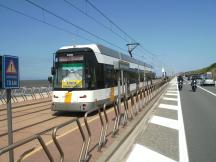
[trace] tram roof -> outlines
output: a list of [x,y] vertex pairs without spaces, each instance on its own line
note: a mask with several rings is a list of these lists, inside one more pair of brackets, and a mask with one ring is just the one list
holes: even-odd
[[131,57],[127,55],[112,49],[104,46],[100,44],[89,44],[87,45],[79,45],[67,46],[61,47],[59,51],[56,52],[62,52],[67,49],[82,48],[88,48],[92,49],[94,53],[98,53],[109,56],[120,59],[124,61],[130,62],[136,64],[144,66],[149,68],[151,69],[154,67],[151,65],[136,59],[132,58]]

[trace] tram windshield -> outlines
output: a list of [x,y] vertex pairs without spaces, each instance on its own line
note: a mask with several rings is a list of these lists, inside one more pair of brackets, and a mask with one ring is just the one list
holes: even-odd
[[56,73],[54,76],[54,88],[83,88],[84,72],[84,65],[83,61],[73,61],[63,60],[59,59],[58,63],[56,66]]

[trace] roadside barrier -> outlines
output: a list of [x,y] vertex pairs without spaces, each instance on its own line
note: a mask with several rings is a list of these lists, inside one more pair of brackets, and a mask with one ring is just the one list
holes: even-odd
[[[96,115],[99,115],[100,123],[101,127],[97,147],[98,153],[104,147],[109,139],[107,134],[109,123],[109,119],[107,113],[107,106],[105,102],[102,107],[98,107],[96,101],[95,105],[96,105],[95,109],[90,110],[85,113],[84,118],[84,122],[87,134],[86,132],[85,134],[78,118],[75,118],[71,120],[32,136],[28,138],[13,144],[4,148],[0,149],[0,156],[4,154],[9,151],[21,146],[34,140],[38,140],[46,155],[50,162],[54,162],[54,159],[46,145],[41,136],[48,132],[52,131],[52,137],[54,144],[58,151],[60,155],[60,161],[63,162],[64,160],[64,153],[62,147],[59,143],[57,136],[58,130],[75,122],[76,122],[80,132],[82,140],[82,144],[80,149],[79,158],[78,162],[88,162],[91,156],[90,151],[90,146],[93,134],[90,125],[88,118],[89,114],[96,112]],[[115,115],[115,118],[111,134],[113,138],[118,133],[120,129],[121,124],[123,129],[127,124],[129,120],[127,119],[133,120],[145,107],[155,96],[165,88],[167,82],[163,81],[148,86],[142,87],[127,96],[125,94],[121,96],[121,105],[119,105],[118,98],[115,99],[113,103],[113,107]],[[15,102],[18,97],[23,96],[23,100],[27,96],[32,96],[32,100],[33,99],[37,98],[34,96],[38,95],[43,98],[50,95],[50,90],[46,87],[36,88],[32,88],[28,89],[28,88],[23,87],[13,92],[14,100]],[[19,157],[18,162],[21,162],[25,155],[33,151],[36,148],[32,148],[25,152]],[[2,96],[0,101],[5,102]],[[4,91],[1,91],[1,96],[3,95]],[[130,100],[130,108],[128,103]]]
[[[39,140],[38,141],[43,149],[43,150],[45,153],[50,162],[54,162],[54,160],[50,152],[45,144],[45,143],[40,135],[34,135],[21,141],[8,146],[0,150],[0,156],[10,151],[23,145],[31,142],[35,140]],[[18,161],[21,161],[24,156],[31,151],[35,150],[34,149],[33,147],[32,149],[29,149],[31,150],[27,152],[23,152],[25,153],[21,155]]]
[[[103,119],[101,113],[99,113],[102,127],[101,130],[100,137],[98,145],[98,151],[101,151],[102,147],[104,147],[107,142],[107,137],[106,139],[107,133],[107,131],[109,123],[108,117],[106,111],[106,104],[104,104],[103,107],[103,111],[105,120],[104,119],[103,121]],[[104,125],[104,121],[105,121],[105,123]]]
[[79,129],[80,133],[82,137],[83,142],[82,145],[79,157],[79,162],[81,161],[85,161],[86,160],[84,156],[83,158],[84,154],[84,150],[85,152],[84,148],[86,144],[86,139],[81,125],[78,119],[79,118],[74,118],[76,119],[73,119],[60,125],[59,125],[53,129],[52,136],[53,141],[57,148],[60,154],[60,161],[63,162],[64,162],[64,153],[60,145],[56,136],[58,130],[66,126],[75,122],[76,122]]
[[[60,161],[63,162],[64,160],[64,153],[61,146],[58,141],[57,135],[57,131],[60,129],[73,123],[76,122],[78,127],[83,141],[81,149],[80,148],[79,162],[85,162],[89,160],[85,159],[84,153],[86,152],[86,145],[87,147],[86,138],[83,129],[78,118],[75,118],[71,120],[61,124],[57,126],[46,130],[42,132],[36,134],[30,137],[15,143],[4,148],[0,149],[0,156],[10,151],[22,146],[35,140],[38,140],[42,148],[50,162],[54,162],[54,159],[44,141],[41,136],[46,134],[47,133],[52,131],[52,137],[54,144],[59,152],[60,156]],[[17,162],[21,162],[25,156],[35,150],[34,146],[33,148],[30,149],[21,154],[17,161]]]
[[[35,87],[29,88],[25,87],[21,87],[18,89],[13,89],[12,92],[11,97],[12,95],[12,102],[15,103],[21,102],[25,101],[30,100],[42,99],[47,97],[51,97],[51,91],[52,91],[51,87]],[[0,100],[2,104],[6,104],[6,92],[5,90],[1,90],[0,93]]]
[[113,104],[113,106],[115,114],[115,119],[113,128],[112,132],[112,136],[115,136],[119,130],[120,115],[120,113],[118,107],[118,99],[117,97]]
[[[88,161],[90,159],[91,155],[89,153],[89,145],[90,147],[92,133],[90,128],[89,126],[88,119],[88,115],[92,113],[97,111],[100,120],[101,126],[100,134],[98,142],[98,151],[101,151],[102,147],[104,147],[107,142],[107,131],[109,123],[109,122],[106,110],[106,104],[103,104],[103,106],[101,109],[100,107],[95,110],[95,109],[90,110],[85,113],[84,117],[84,121],[87,132],[88,137],[86,146],[85,147],[84,156],[83,160],[86,161]],[[103,111],[103,115],[102,117],[102,113]],[[103,117],[104,115],[104,119]]]

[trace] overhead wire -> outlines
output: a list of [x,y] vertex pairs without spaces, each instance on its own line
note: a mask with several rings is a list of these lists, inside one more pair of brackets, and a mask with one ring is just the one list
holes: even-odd
[[[100,14],[106,19],[114,26],[126,36],[134,42],[137,42],[135,39],[126,32],[110,18],[105,14],[91,2],[89,1],[91,0],[85,0],[88,4]],[[153,56],[157,56],[157,55],[148,50],[141,44],[139,45],[141,46],[137,46],[141,48],[142,49],[138,51],[141,51],[143,54],[143,51],[145,51],[144,53],[150,55],[151,57]]]
[[64,0],[64,2],[68,4],[70,6],[77,10],[79,12],[86,16],[95,22],[111,32],[115,35],[117,36],[124,41],[129,43],[129,41],[116,32],[111,29],[111,28],[107,26],[103,23],[98,20],[92,16],[88,14],[75,5],[71,2],[67,0]]
[[123,33],[129,38],[133,41],[136,42],[130,35],[123,30],[120,26],[115,23],[107,16],[99,9],[91,2],[88,0],[86,0],[87,3],[99,13],[104,17],[113,25],[119,30]]
[[80,30],[98,39],[104,42],[105,42],[110,45],[123,51],[124,51],[126,50],[122,48],[117,45],[116,45],[109,41],[89,31],[77,25],[66,19],[61,16],[60,16],[53,12],[41,6],[36,3],[31,1],[32,0],[25,0],[25,1],[34,6],[44,11],[53,16],[66,23],[71,25]]
[[[112,46],[122,50],[123,51],[125,51],[126,50],[114,44],[95,34],[90,32],[87,30],[71,22],[49,10],[29,0],[24,0],[27,2],[42,10],[43,10],[43,14],[45,12],[50,14],[55,17],[65,22],[86,33],[98,39],[103,41]],[[94,41],[90,39],[85,37],[78,34],[65,29],[53,24],[47,22],[38,18],[28,15],[27,14],[17,10],[11,8],[2,4],[0,4],[0,7],[11,11],[20,15],[24,16],[28,18],[36,21],[47,25],[61,31],[68,33],[86,40],[91,42]],[[67,3],[74,8],[80,12],[93,20],[108,30],[109,30],[123,40],[129,42],[119,34],[115,32],[111,29],[102,23],[92,16],[86,13],[71,3],[67,0],[63,0]],[[128,37],[134,41],[135,43],[135,40],[121,28],[116,24],[107,16],[94,5],[88,0],[85,1],[90,5],[96,10],[103,16],[113,25],[117,28]],[[141,45],[140,46],[143,51],[145,51],[144,53],[149,55],[152,56],[156,56],[158,55],[154,54],[145,48]],[[143,53],[142,56],[144,56]]]
[[0,4],[0,7],[8,10],[12,12],[20,15],[35,21],[49,26],[58,30],[66,33],[71,34],[78,37],[88,41],[91,42],[92,42],[92,40],[88,38],[82,36],[76,33],[70,31],[66,29],[60,27],[56,25],[49,23],[44,20],[31,16],[25,13],[18,10],[14,9],[2,4]]

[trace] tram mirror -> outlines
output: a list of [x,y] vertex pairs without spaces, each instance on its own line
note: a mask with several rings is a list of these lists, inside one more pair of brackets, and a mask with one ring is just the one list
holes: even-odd
[[55,68],[53,66],[51,69],[51,74],[54,75],[56,74]]
[[50,75],[48,78],[48,81],[51,85],[52,81],[52,77]]

